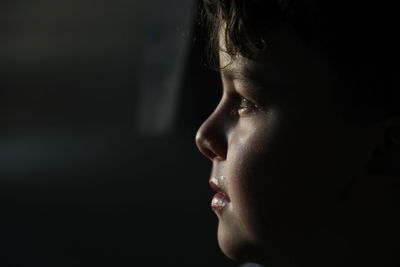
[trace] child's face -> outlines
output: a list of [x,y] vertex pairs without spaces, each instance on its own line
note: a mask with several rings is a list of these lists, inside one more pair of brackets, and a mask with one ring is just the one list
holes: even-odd
[[[314,240],[325,240],[316,247],[322,250],[335,241],[327,233],[334,235],[339,228],[332,220],[338,215],[334,212],[343,198],[352,180],[360,175],[368,154],[363,145],[367,137],[361,129],[341,118],[342,108],[334,96],[334,80],[328,64],[319,53],[307,49],[291,30],[282,28],[275,33],[271,49],[267,58],[257,62],[241,57],[230,58],[225,52],[220,52],[220,60],[223,94],[219,104],[197,133],[196,140],[200,150],[213,162],[211,178],[224,176],[224,189],[228,198],[220,208],[213,207],[219,219],[218,236],[219,244],[224,253],[232,259],[273,261],[296,250],[306,251]],[[311,255],[318,252],[310,250]],[[225,45],[221,42],[222,51]]]

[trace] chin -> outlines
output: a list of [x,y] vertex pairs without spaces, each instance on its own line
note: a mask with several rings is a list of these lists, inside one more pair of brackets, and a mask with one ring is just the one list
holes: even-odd
[[244,262],[256,262],[260,263],[260,260],[264,254],[259,250],[260,246],[256,246],[255,242],[252,242],[250,236],[237,225],[232,225],[225,222],[219,222],[218,229],[218,243],[220,248],[225,255],[230,259],[235,261]]

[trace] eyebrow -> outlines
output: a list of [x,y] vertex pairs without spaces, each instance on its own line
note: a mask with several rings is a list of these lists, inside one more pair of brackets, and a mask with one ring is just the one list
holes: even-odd
[[239,71],[238,69],[230,67],[228,65],[226,66],[221,68],[220,70],[223,75],[229,79],[234,80],[246,81],[250,79],[250,75],[245,71]]
[[280,94],[288,88],[290,87],[290,82],[279,75],[277,71],[273,65],[263,65],[267,68],[258,68],[261,66],[249,66],[246,64],[237,63],[238,65],[232,62],[220,68],[221,75],[227,79],[233,81],[238,81],[244,85],[249,90],[251,90],[252,94],[256,95],[259,97],[266,95],[270,97]]
[[234,81],[236,80],[245,84],[260,88],[265,88],[277,90],[281,89],[286,88],[291,85],[289,79],[285,79],[285,75],[279,72],[274,65],[267,62],[247,64],[246,62],[235,63],[231,62],[226,65],[220,68],[221,74],[228,79]]
[[233,67],[229,65],[220,68],[221,76],[222,76],[231,81],[238,81],[241,85],[245,87],[248,92],[257,99],[260,99],[267,94],[271,94],[269,87],[266,81],[262,81],[259,77],[258,79],[257,76],[261,76],[253,73],[247,68],[242,67],[238,68]]
[[245,66],[241,66],[240,68],[232,66],[233,65],[229,64],[219,69],[221,73],[221,74],[228,79],[232,81],[236,80],[245,84],[246,85],[252,85],[252,87],[256,87],[265,88],[270,87],[270,85],[263,76],[255,70],[252,70]]

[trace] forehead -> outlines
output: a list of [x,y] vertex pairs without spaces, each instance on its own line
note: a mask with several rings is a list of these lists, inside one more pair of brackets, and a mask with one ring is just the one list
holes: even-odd
[[326,58],[320,51],[306,46],[291,27],[279,27],[274,30],[271,39],[271,46],[265,55],[256,59],[251,59],[238,55],[231,56],[226,52],[225,41],[225,34],[220,29],[219,40],[219,60],[222,78],[228,80],[235,80],[249,82],[268,88],[276,88],[284,92],[293,89],[302,89],[302,93],[313,93],[313,89],[317,90],[315,93],[322,93],[321,87],[327,89],[332,89],[335,84],[334,77],[331,66]]
[[308,60],[302,43],[290,28],[280,27],[275,30],[271,37],[271,47],[256,59],[249,59],[239,54],[235,55],[231,55],[226,52],[225,37],[224,31],[222,28],[219,33],[219,62],[221,73],[224,78],[232,80],[257,82],[259,85],[266,86],[272,85],[284,88],[289,86],[290,82],[294,80],[296,76],[300,75],[301,71]]

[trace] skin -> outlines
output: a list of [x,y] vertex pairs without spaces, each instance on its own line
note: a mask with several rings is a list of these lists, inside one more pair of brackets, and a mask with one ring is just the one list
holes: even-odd
[[223,39],[220,43],[221,49],[219,54],[223,92],[219,105],[198,130],[196,141],[200,151],[213,162],[211,176],[226,176],[226,190],[230,201],[218,216],[218,242],[225,255],[234,260],[255,262],[272,266],[368,266],[389,250],[380,246],[386,237],[378,230],[381,218],[377,214],[386,203],[381,198],[387,191],[378,186],[377,179],[367,174],[365,168],[377,147],[382,146],[385,129],[382,125],[359,123],[342,115],[348,113],[335,95],[335,89],[338,84],[329,63],[318,50],[307,48],[291,28],[281,27],[273,33],[273,45],[267,56],[257,60],[250,60],[239,55],[233,57],[225,53]]

